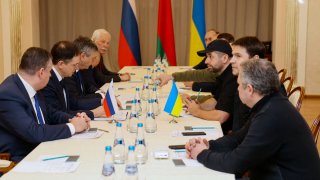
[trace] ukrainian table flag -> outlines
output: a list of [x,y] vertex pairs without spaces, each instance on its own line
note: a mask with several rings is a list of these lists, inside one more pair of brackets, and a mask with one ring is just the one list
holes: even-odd
[[168,98],[165,106],[164,111],[168,113],[173,116],[178,117],[179,117],[182,109],[182,101],[176,85],[175,81],[172,81],[172,87]]
[[106,93],[106,95],[103,101],[103,105],[105,112],[106,116],[109,117],[115,114],[119,111],[117,104],[117,102],[114,94],[113,85],[113,80],[112,80]]
[[193,3],[193,8],[190,29],[190,39],[189,60],[189,65],[192,66],[197,65],[203,58],[204,57],[199,57],[196,52],[203,49],[205,49],[205,43],[204,39],[206,31],[205,19],[205,15],[204,0],[194,0]]

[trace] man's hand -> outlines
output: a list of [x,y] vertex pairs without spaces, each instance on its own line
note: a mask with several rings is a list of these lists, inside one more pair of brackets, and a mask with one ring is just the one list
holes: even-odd
[[87,115],[85,112],[80,112],[82,113],[77,113],[76,115],[77,117],[81,117],[85,119],[86,121],[90,121],[91,120]]
[[200,105],[195,102],[197,101],[186,99],[185,98],[184,103],[186,107],[188,112],[192,114],[193,116],[197,116],[197,111],[198,113],[201,108]]
[[191,96],[185,93],[180,93],[180,96],[182,100],[183,103],[186,99],[191,100]]
[[93,112],[95,118],[96,117],[105,117],[105,112],[103,106],[100,106],[94,109],[90,111]]
[[190,139],[186,144],[185,147],[187,155],[188,158],[192,158],[191,155],[191,151],[194,150],[192,149],[196,147],[196,145],[201,143],[202,141],[207,147],[208,148],[209,148],[209,144],[207,140],[206,139],[198,138],[194,138]]
[[192,81],[186,81],[188,82],[184,82],[185,87],[191,87],[191,89],[194,82]]
[[173,80],[173,77],[170,75],[164,74],[160,74],[157,78],[156,76],[156,80],[160,80],[160,87],[164,86],[165,85],[171,80]]
[[90,128],[90,120],[86,120],[85,118],[81,117],[74,117],[68,121],[74,126],[75,130],[76,133],[84,131]]
[[126,72],[127,73],[120,74],[120,77],[121,81],[129,81],[131,78],[130,74]]
[[208,143],[209,142],[205,139],[199,139],[201,138],[197,139],[196,143],[191,149],[191,150],[188,155],[191,159],[195,159],[196,160],[198,155],[204,150],[209,148]]

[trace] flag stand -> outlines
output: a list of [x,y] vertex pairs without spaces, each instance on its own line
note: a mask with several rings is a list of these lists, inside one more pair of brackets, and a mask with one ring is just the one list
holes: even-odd
[[179,122],[174,118],[176,117],[171,115],[172,119],[168,122],[171,124],[177,124]]

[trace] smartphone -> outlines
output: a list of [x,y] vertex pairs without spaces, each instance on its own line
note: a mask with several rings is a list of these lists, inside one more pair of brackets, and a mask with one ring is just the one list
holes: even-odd
[[172,160],[176,167],[177,166],[185,166],[185,164],[182,159],[172,159]]
[[78,155],[76,156],[69,156],[69,158],[65,161],[68,162],[76,162],[78,160],[79,156]]
[[182,135],[185,136],[199,136],[206,135],[206,133],[202,131],[198,131],[200,132],[182,132]]
[[176,150],[177,149],[185,149],[185,145],[184,144],[182,145],[169,145],[169,148],[172,149]]

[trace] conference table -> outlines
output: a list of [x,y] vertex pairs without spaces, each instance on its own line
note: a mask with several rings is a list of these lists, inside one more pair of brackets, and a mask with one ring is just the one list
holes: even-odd
[[[185,131],[183,126],[213,126],[214,130],[209,133],[205,136],[200,136],[209,139],[216,139],[222,136],[222,130],[219,122],[213,121],[208,121],[197,118],[184,113],[181,117],[175,118],[178,123],[168,123],[172,118],[169,114],[163,111],[164,106],[172,86],[172,82],[170,82],[159,90],[159,99],[162,112],[156,117],[157,129],[156,133],[144,133],[148,154],[148,159],[146,163],[142,165],[138,165],[138,179],[202,179],[228,180],[235,178],[233,174],[224,173],[209,169],[203,166],[184,166],[178,167],[174,165],[172,158],[176,158],[177,154],[167,146],[174,145],[185,144],[191,138],[196,136],[182,136],[180,132]],[[11,171],[3,176],[1,179],[40,179],[45,180],[56,179],[88,179],[92,180],[99,179],[105,179],[102,175],[102,169],[104,160],[105,146],[113,144],[115,132],[115,123],[110,123],[110,121],[93,121],[91,123],[91,127],[95,127],[109,132],[101,131],[103,136],[93,139],[66,139],[44,142],[35,148],[29,155],[24,158],[22,162],[29,161],[37,161],[41,155],[80,155],[78,160],[80,163],[79,167],[73,173],[26,173]],[[147,66],[142,66],[136,67],[132,66],[128,66],[123,68],[120,72],[129,72],[131,75],[131,81],[126,82],[114,83],[114,93],[120,100],[122,96],[128,98],[135,96],[135,87],[142,87],[143,76],[147,74]],[[123,126],[122,130],[124,137],[126,148],[130,145],[134,145],[136,134],[127,131],[128,120],[121,121]],[[125,166],[126,165],[115,165],[115,172],[114,179],[123,179]],[[155,159],[153,153],[157,151],[165,151],[169,152],[169,159]],[[167,74],[180,71],[184,71],[191,68],[186,66],[179,66],[175,67],[167,67]],[[182,88],[184,83],[176,82],[180,92],[191,94],[196,94],[198,93]],[[106,91],[110,84],[105,84],[101,89]],[[141,123],[145,118],[145,114],[142,114]]]

